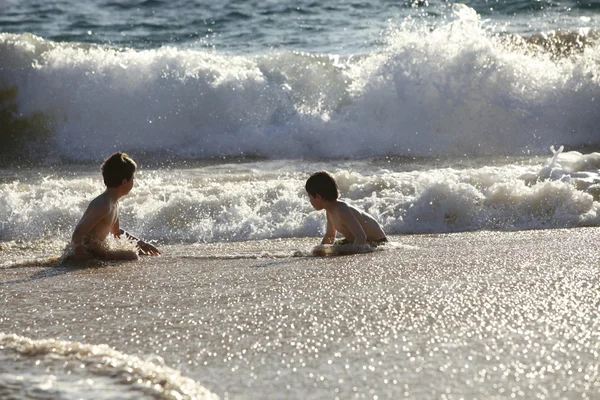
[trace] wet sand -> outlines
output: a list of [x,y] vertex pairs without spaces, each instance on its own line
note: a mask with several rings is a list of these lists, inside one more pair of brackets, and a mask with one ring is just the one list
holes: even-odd
[[[366,254],[331,257],[292,257],[295,251],[308,251],[318,239],[294,239],[237,243],[163,246],[164,255],[158,258],[144,257],[137,262],[101,263],[83,268],[29,264],[5,266],[0,269],[0,333],[21,335],[31,339],[57,339],[92,344],[106,344],[123,353],[142,357],[159,356],[165,364],[223,398],[241,399],[424,398],[593,398],[600,395],[599,351],[600,329],[599,228],[509,232],[480,232],[439,235],[393,236],[392,240],[405,246]],[[26,251],[5,243],[0,253],[6,261]]]

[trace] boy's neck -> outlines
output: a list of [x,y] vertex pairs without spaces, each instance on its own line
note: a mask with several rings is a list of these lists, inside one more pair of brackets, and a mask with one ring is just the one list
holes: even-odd
[[116,202],[117,201],[123,196],[119,187],[107,187],[105,191],[110,198],[114,201]]
[[328,212],[330,212],[334,207],[338,200],[337,199],[332,201],[328,200],[324,200],[323,203],[323,208]]

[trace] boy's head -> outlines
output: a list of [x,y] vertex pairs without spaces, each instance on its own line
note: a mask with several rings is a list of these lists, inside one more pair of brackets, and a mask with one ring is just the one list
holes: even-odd
[[319,195],[325,200],[330,201],[335,201],[339,196],[338,186],[333,176],[324,170],[311,175],[306,182],[305,187],[308,194],[315,198]]
[[105,160],[101,168],[105,185],[110,188],[115,188],[121,185],[124,180],[130,181],[132,178],[137,166],[135,162],[125,153],[117,152]]

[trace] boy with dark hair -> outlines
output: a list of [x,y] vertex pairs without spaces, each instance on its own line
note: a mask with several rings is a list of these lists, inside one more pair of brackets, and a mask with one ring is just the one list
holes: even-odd
[[72,241],[76,258],[84,258],[90,255],[105,259],[124,259],[137,258],[137,254],[133,252],[110,250],[105,240],[110,232],[116,237],[124,235],[129,239],[137,241],[138,254],[160,255],[159,250],[154,246],[139,239],[120,228],[118,214],[118,200],[129,193],[133,187],[136,164],[126,153],[117,152],[105,160],[101,168],[104,182],[107,187],[104,192],[91,201],[74,231]]
[[339,232],[345,237],[339,244],[369,244],[374,246],[388,241],[383,230],[379,224],[371,215],[352,206],[338,199],[339,195],[337,184],[333,176],[324,170],[311,175],[306,182],[305,187],[309,197],[311,204],[316,210],[326,209],[327,226],[326,232],[321,244],[334,244],[336,233]]

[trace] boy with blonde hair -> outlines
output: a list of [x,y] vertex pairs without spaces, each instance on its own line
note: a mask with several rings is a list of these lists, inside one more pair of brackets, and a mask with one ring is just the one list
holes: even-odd
[[94,199],[90,203],[76,227],[72,236],[72,244],[74,248],[75,258],[85,258],[92,256],[104,259],[137,259],[137,255],[134,251],[110,250],[106,240],[110,232],[116,237],[124,235],[131,240],[135,240],[139,254],[160,255],[159,249],[150,244],[145,242],[120,228],[118,215],[119,211],[118,200],[130,192],[134,182],[134,175],[137,165],[126,153],[117,152],[105,160],[101,168],[106,190]]

